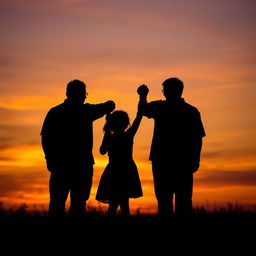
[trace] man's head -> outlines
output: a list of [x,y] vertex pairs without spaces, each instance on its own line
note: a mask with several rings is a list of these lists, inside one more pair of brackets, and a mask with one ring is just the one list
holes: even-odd
[[78,104],[83,104],[86,98],[87,93],[86,92],[86,86],[82,81],[78,80],[75,80],[71,81],[67,84],[66,93],[68,99],[72,102]]
[[182,81],[177,78],[170,78],[166,80],[165,80],[162,85],[163,85],[163,93],[167,100],[177,99],[181,98],[181,94],[182,96],[184,86]]

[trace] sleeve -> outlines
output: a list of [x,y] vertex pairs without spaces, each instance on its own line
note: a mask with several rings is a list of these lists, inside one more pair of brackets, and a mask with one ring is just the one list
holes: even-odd
[[143,105],[142,110],[143,115],[149,118],[155,118],[157,115],[159,111],[160,106],[162,102],[163,101],[151,101],[153,102],[146,103]]
[[47,159],[50,155],[54,155],[56,150],[56,127],[55,116],[52,110],[50,110],[47,114],[44,121],[41,132],[42,142],[42,146]]
[[47,114],[43,123],[43,124],[40,135],[45,135],[50,133],[51,130],[52,118],[53,120],[52,115],[53,115],[51,109]]
[[201,115],[199,111],[196,112],[195,123],[196,121],[195,125],[196,133],[198,137],[205,137],[206,135],[204,127],[201,119]]
[[45,157],[47,161],[47,165],[49,170],[50,162],[51,161],[56,158],[55,156],[58,151],[57,149],[56,151],[56,145],[55,141],[56,137],[54,133],[54,114],[52,110],[50,110],[47,114],[44,121],[41,132],[41,141],[43,150],[45,154]]
[[102,117],[106,114],[112,111],[110,108],[109,104],[106,101],[105,103],[97,104],[84,104],[89,108],[91,120],[94,121]]

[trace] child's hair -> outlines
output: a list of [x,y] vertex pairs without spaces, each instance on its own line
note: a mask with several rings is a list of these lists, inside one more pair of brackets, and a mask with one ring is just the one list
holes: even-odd
[[112,133],[116,131],[117,130],[125,130],[128,126],[130,123],[128,114],[126,112],[119,110],[115,111],[111,114],[108,114],[106,117],[106,122],[103,128],[104,132],[108,132]]

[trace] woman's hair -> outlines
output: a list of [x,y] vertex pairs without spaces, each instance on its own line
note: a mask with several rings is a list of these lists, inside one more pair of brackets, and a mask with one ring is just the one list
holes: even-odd
[[129,121],[129,117],[127,113],[123,111],[119,110],[116,111],[115,110],[112,114],[108,114],[106,117],[106,122],[103,128],[104,132],[109,132],[111,133],[116,131],[117,130],[125,130],[128,126],[130,122]]

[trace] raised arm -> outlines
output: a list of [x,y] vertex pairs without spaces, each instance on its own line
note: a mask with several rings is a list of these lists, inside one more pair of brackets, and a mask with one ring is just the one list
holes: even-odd
[[140,96],[139,109],[141,114],[149,118],[154,118],[159,115],[158,114],[159,107],[161,106],[162,102],[161,100],[149,102],[148,104],[147,100],[147,96],[149,91],[146,85],[142,84],[144,85],[139,86],[138,90],[137,91]]
[[136,133],[138,129],[142,119],[143,115],[143,107],[147,102],[147,95],[149,91],[146,85],[142,85],[138,88],[137,93],[139,94],[140,98],[138,105],[138,108],[136,117],[128,131],[133,137]]
[[138,107],[138,111],[143,115],[145,113],[143,113],[145,108],[147,104],[147,96],[149,91],[148,87],[144,84],[140,86],[139,86],[137,90],[138,95],[139,93],[140,98]]
[[115,103],[112,101],[107,101],[107,102],[99,104],[90,104],[91,113],[92,119],[93,121],[98,119],[102,117],[106,114],[111,113],[115,108]]

